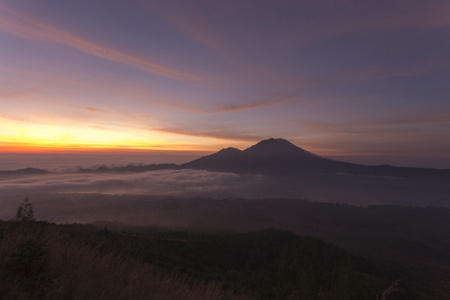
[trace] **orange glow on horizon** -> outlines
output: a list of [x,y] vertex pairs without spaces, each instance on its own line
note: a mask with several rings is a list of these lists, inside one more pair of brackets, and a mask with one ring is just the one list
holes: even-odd
[[130,152],[136,153],[138,152],[147,153],[176,152],[185,153],[206,154],[215,151],[216,147],[196,147],[192,145],[178,145],[174,144],[170,145],[144,146],[122,145],[86,145],[66,144],[62,145],[48,144],[18,143],[14,143],[2,142],[0,145],[0,153],[48,153],[71,152],[106,152],[110,153],[121,152],[119,153]]
[[65,152],[69,151],[80,152],[102,152],[106,151],[111,152],[141,151],[145,152],[158,151],[178,151],[209,152],[220,149],[224,142],[218,143],[217,139],[206,137],[179,134],[171,132],[163,132],[156,130],[147,129],[111,128],[106,128],[78,125],[80,126],[73,126],[54,124],[45,124],[34,122],[19,120],[13,120],[0,117],[1,121],[0,126],[0,152],[40,153],[47,152]]

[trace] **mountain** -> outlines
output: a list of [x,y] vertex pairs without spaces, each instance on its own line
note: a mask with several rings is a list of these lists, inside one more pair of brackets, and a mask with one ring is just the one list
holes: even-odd
[[35,168],[23,168],[25,169],[11,170],[4,170],[0,171],[0,175],[36,175],[47,174],[51,173],[49,171]]
[[260,142],[244,150],[239,150],[235,148],[229,148],[223,149],[218,152],[189,162],[180,166],[182,168],[199,169],[211,171],[216,171],[242,173],[263,173],[268,174],[291,173],[334,173],[350,175],[369,176],[397,177],[402,178],[441,179],[450,180],[450,170],[431,169],[419,168],[397,167],[387,165],[375,166],[369,166],[338,161],[322,157],[301,148],[284,139],[276,138],[278,139],[271,138]]
[[[229,147],[207,156],[202,157],[181,165],[171,164],[157,164],[137,166],[110,167],[102,166],[95,169],[82,169],[77,172],[84,173],[124,173],[143,172],[161,170],[169,170],[192,169],[223,172],[263,174],[271,174],[275,175],[300,173],[305,174],[334,174],[352,176],[367,176],[434,180],[450,182],[450,169],[435,169],[400,167],[386,165],[370,166],[339,161],[322,157],[301,148],[284,139],[278,138],[271,138],[262,141],[244,150]],[[0,171],[0,175],[34,175],[51,173],[46,170],[29,168],[12,171]]]
[[277,172],[310,171],[328,170],[335,169],[339,165],[347,164],[348,163],[339,162],[321,157],[305,150],[283,139],[276,139],[272,138],[270,139],[261,141],[247,149],[242,151],[234,148],[227,148],[213,154],[192,161],[181,166],[182,168],[203,169],[213,171],[252,172],[259,172],[270,173]]

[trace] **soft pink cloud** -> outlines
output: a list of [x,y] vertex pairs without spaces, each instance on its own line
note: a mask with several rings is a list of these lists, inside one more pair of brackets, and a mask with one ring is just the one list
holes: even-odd
[[[236,142],[236,141],[245,142],[246,145],[250,145],[250,142],[261,140],[268,137],[263,135],[247,134],[241,130],[237,129],[210,128],[204,127],[200,128],[196,126],[192,128],[171,126],[167,128],[151,128],[154,130],[161,132],[190,136],[197,137],[204,137],[211,138],[219,140],[224,140]],[[227,148],[227,145],[222,146]]]
[[[404,1],[321,1],[321,7],[315,18],[307,17],[300,17],[303,10],[313,10],[316,3],[309,1],[300,1],[295,5],[287,5],[283,8],[298,13],[272,19],[262,18],[265,10],[270,10],[271,4],[263,3],[256,5],[249,1],[229,1],[218,4],[205,1],[184,1],[174,4],[141,1],[142,5],[169,22],[181,32],[232,63],[235,70],[239,70],[239,81],[249,83],[262,82],[267,85],[311,87],[324,85],[366,81],[397,77],[415,76],[423,74],[432,70],[445,68],[441,62],[434,61],[429,57],[418,63],[402,67],[379,64],[346,69],[341,67],[339,72],[335,71],[315,74],[308,71],[301,75],[302,70],[295,74],[290,74],[279,68],[273,61],[288,61],[294,56],[301,55],[301,48],[315,44],[320,44],[328,39],[346,35],[378,32],[381,36],[392,31],[406,29],[425,29],[445,26],[450,23],[449,13],[450,4],[441,1],[431,3],[412,1],[405,5]],[[244,22],[245,18],[250,18],[259,17],[263,19]],[[273,5],[273,9],[283,7],[283,4]],[[404,51],[396,45],[399,54]],[[226,27],[222,20],[228,20]],[[275,12],[269,16],[276,16]],[[370,47],[380,46],[377,44]]]
[[[420,115],[399,117],[386,116],[382,119],[376,120],[362,120],[335,122],[304,120],[294,121],[299,127],[310,129],[312,133],[307,140],[307,145],[313,149],[319,154],[327,156],[340,155],[352,156],[372,155],[381,157],[385,155],[397,156],[401,157],[406,155],[415,156],[428,156],[431,163],[434,155],[446,157],[448,152],[446,149],[450,149],[450,141],[446,138],[447,132],[446,128],[450,123],[450,112],[434,113],[424,113]],[[448,164],[442,163],[442,167]]]
[[[120,77],[109,74],[102,74],[96,77],[90,77],[72,72],[69,77],[68,72],[59,69],[39,70],[8,67],[0,66],[1,70],[12,77],[16,78],[14,84],[0,86],[0,97],[14,98],[18,101],[43,101],[57,105],[70,106],[70,100],[64,100],[64,95],[59,94],[58,89],[65,91],[75,88],[85,94],[88,92],[96,94],[100,93],[111,98],[107,101],[98,103],[101,107],[90,107],[93,109],[105,111],[104,107],[110,107],[110,103],[117,102],[117,99],[125,99],[129,102],[140,102],[155,105],[162,108],[197,114],[212,114],[229,113],[286,104],[291,101],[294,95],[287,93],[278,93],[245,99],[237,99],[232,102],[221,102],[198,98],[194,100],[174,97],[149,87],[137,83],[124,81]],[[119,113],[125,113],[121,109]]]
[[403,116],[403,117],[398,116],[394,117],[385,116],[384,119],[376,120],[362,120],[358,121],[336,122],[314,121],[301,120],[295,121],[296,123],[310,128],[315,130],[336,132],[340,131],[345,132],[365,132],[371,129],[375,131],[379,130],[381,128],[391,128],[392,130],[397,127],[402,127],[416,125],[450,125],[450,112],[427,113],[423,112],[422,114],[418,115]]
[[202,82],[202,79],[192,74],[171,68],[158,63],[159,62],[152,61],[104,46],[100,44],[89,41],[81,37],[53,26],[42,21],[9,8],[0,3],[0,30],[9,34],[26,39],[51,42],[60,44],[71,47],[77,50],[94,56],[123,64],[141,70],[164,77],[170,78],[189,83],[198,84]]
[[102,110],[90,107],[84,107],[84,108],[87,112],[94,113],[101,113],[105,111]]
[[[207,48],[231,61],[230,57],[225,51],[222,42],[218,36],[218,35],[213,32],[211,27],[202,20],[200,16],[196,14],[196,16],[186,17],[185,9],[182,9],[178,6],[159,4],[161,5],[156,5],[152,4],[147,1],[140,1],[142,6],[149,10],[150,12],[155,13],[171,24],[178,30]],[[190,10],[190,14],[196,11]]]

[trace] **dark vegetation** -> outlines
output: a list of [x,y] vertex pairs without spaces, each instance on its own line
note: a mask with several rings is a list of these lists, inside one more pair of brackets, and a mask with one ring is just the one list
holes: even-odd
[[[95,220],[120,221],[108,224],[108,228],[118,231],[129,230],[136,232],[148,233],[146,227],[161,228],[169,228],[184,232],[198,233],[207,232],[212,236],[220,232],[230,234],[254,232],[269,228],[276,228],[290,231],[302,236],[313,236],[337,246],[353,255],[367,258],[376,265],[379,270],[389,270],[389,280],[401,279],[399,286],[411,294],[409,299],[447,299],[450,295],[450,209],[435,207],[422,207],[379,205],[364,207],[290,199],[231,199],[191,198],[185,199],[129,195],[71,194],[67,194],[46,203],[45,208],[40,202],[40,209],[47,210],[59,203],[76,203],[82,207],[87,200],[91,206],[83,210],[76,210],[76,207],[68,207],[67,217],[76,216],[80,222],[91,222]],[[106,224],[101,221],[100,226]]]
[[128,254],[126,245],[115,240],[117,235],[112,233],[75,225],[71,226],[56,225],[44,222],[0,222],[0,299],[221,299],[240,299],[232,295],[229,295],[214,282],[197,281],[181,274],[159,267],[137,255]]
[[[242,234],[204,234],[140,228],[138,233],[129,229],[118,232],[85,225],[58,225],[45,222],[25,221],[19,222],[0,222],[0,293],[3,299],[375,299],[382,296],[383,292],[397,278],[395,272],[364,259],[353,256],[343,250],[312,237],[301,237],[287,231],[270,229]],[[402,288],[397,288],[390,294],[405,297],[396,299],[411,299],[412,295]]]
[[[190,299],[378,299],[446,299],[450,294],[450,209],[427,207],[376,206],[364,207],[284,199],[151,199],[145,196],[130,196],[126,205],[120,206],[113,198],[126,199],[126,196],[92,195],[73,195],[78,201],[98,199],[114,204],[103,208],[105,215],[118,217],[118,210],[138,222],[132,211],[138,209],[147,220],[147,225],[134,226],[104,221],[89,225],[59,225],[18,217],[14,221],[0,222],[0,293],[3,299],[149,299]],[[29,215],[30,202],[27,197],[18,209],[22,216]]]

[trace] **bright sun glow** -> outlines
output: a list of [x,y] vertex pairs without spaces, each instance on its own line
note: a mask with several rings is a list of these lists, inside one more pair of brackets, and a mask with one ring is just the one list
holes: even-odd
[[[30,123],[25,121],[4,119],[2,117],[0,125],[0,140],[5,141],[0,148],[10,151],[46,150],[81,149],[131,149],[150,150],[154,149],[163,150],[177,150],[185,144],[189,142],[190,137],[178,137],[174,139],[173,134],[169,134],[150,130],[126,130],[120,128],[116,130],[98,127],[66,126],[48,124]],[[201,150],[196,148],[188,150]]]

